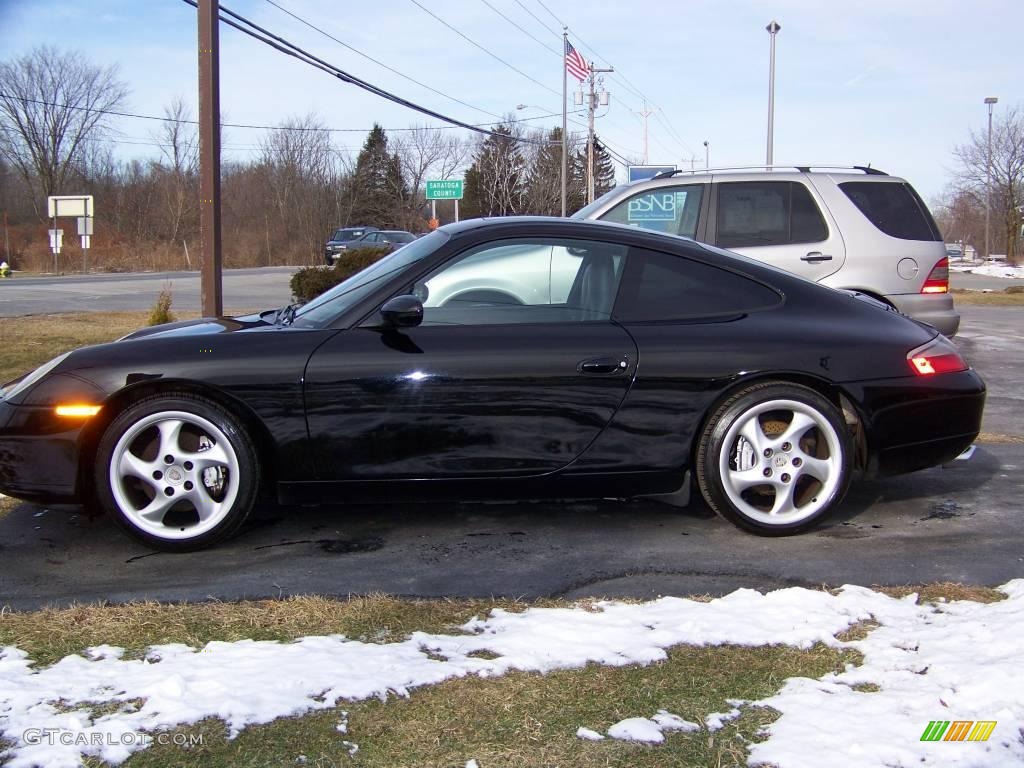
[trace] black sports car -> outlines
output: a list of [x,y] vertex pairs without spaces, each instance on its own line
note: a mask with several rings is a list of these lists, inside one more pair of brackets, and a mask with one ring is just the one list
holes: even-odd
[[612,224],[544,218],[508,218],[451,224],[407,245],[308,304],[244,317],[194,320],[140,330],[118,341],[69,352],[4,387],[0,396],[0,492],[37,502],[98,501],[128,533],[159,549],[188,550],[210,545],[241,528],[262,489],[286,504],[381,498],[582,497],[657,495],[684,502],[692,480],[715,511],[747,530],[770,535],[804,531],[840,502],[854,473],[891,475],[950,461],[968,447],[979,432],[986,387],[946,338],[867,296],[832,290],[748,259],[684,239]]

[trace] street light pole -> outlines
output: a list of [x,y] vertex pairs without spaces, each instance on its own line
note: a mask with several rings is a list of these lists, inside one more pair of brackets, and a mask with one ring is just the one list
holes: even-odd
[[769,168],[773,165],[773,139],[774,117],[774,94],[775,72],[775,46],[777,33],[781,30],[781,26],[773,19],[766,27],[770,35],[770,61],[769,84],[769,94],[766,163]]
[[983,102],[988,106],[988,123],[986,167],[987,173],[985,212],[985,235],[984,256],[986,261],[990,258],[990,217],[992,174],[992,125],[993,107],[998,101],[998,97],[986,97]]
[[706,170],[710,168],[709,159],[709,141],[705,140],[703,143],[705,150],[705,166]]

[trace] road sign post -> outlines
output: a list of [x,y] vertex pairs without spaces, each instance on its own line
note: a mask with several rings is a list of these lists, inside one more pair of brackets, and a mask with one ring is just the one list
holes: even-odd
[[431,201],[432,207],[432,218],[436,218],[436,200],[455,200],[455,221],[459,221],[459,212],[458,201],[464,197],[464,180],[459,179],[455,180],[427,180],[425,186],[425,198]]
[[94,199],[92,195],[62,195],[48,197],[48,214],[53,222],[53,227],[50,231],[51,249],[54,255],[54,273],[59,272],[58,257],[62,244],[62,230],[57,230],[57,218],[62,217],[76,217],[78,224],[78,233],[81,237],[81,243],[83,251],[83,272],[87,272],[87,251],[90,245],[93,232],[94,204]]

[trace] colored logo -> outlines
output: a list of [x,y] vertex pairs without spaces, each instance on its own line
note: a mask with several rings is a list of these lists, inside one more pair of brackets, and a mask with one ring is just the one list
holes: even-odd
[[919,741],[987,741],[997,725],[997,721],[930,721]]

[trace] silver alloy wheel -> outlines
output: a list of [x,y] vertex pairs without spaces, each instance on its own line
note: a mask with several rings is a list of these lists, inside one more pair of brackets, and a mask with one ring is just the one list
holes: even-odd
[[143,531],[159,538],[180,540],[195,538],[215,528],[231,510],[239,491],[239,461],[235,450],[225,433],[208,419],[185,411],[162,411],[144,417],[132,424],[119,439],[112,453],[108,473],[113,498],[127,520]]
[[842,481],[843,469],[842,442],[827,418],[813,407],[795,400],[775,399],[759,403],[743,412],[733,421],[722,442],[723,449],[717,459],[724,492],[736,510],[745,517],[765,525],[788,525],[810,518],[832,501]]

